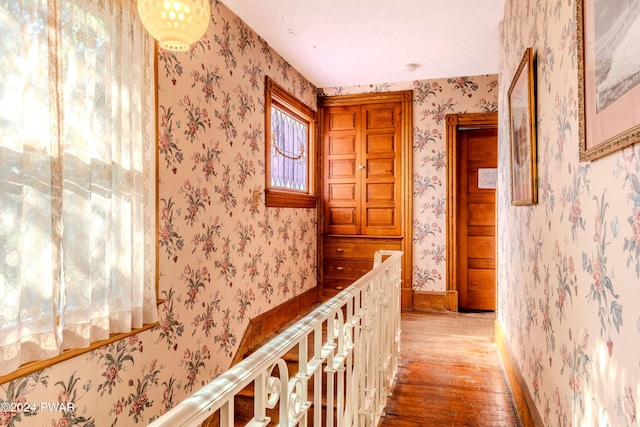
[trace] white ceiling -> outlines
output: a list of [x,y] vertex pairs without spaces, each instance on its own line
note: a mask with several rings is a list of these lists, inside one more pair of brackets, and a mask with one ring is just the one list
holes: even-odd
[[[220,0],[263,38],[286,60],[316,86],[322,88],[400,82],[426,79],[493,74],[498,73],[498,33],[505,0],[241,0]],[[419,66],[413,71],[406,71],[405,66],[413,63]]]

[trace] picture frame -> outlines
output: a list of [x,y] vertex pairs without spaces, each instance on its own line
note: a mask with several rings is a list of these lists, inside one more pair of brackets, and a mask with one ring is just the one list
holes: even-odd
[[533,205],[537,203],[537,153],[535,97],[533,53],[532,47],[527,47],[524,53],[508,91],[510,141],[511,173],[511,204],[515,206]]
[[[640,63],[636,61],[640,30],[640,11],[625,2],[607,2],[603,0],[576,0],[576,9],[578,62],[579,161],[591,161],[602,157],[640,141]],[[595,27],[606,29],[596,34]]]

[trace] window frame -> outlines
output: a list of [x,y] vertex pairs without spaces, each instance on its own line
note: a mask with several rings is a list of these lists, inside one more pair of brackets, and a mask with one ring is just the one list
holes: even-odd
[[[315,173],[315,166],[317,154],[316,133],[316,112],[279,85],[267,75],[265,82],[265,203],[267,207],[315,208],[317,204]],[[272,106],[277,108],[305,124],[307,128],[307,148],[308,156],[306,164],[307,184],[307,192],[271,187],[271,151],[272,147],[271,136],[271,112]]]

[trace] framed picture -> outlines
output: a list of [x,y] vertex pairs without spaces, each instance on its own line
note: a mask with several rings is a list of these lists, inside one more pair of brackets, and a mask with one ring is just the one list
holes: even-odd
[[640,141],[640,60],[637,52],[640,44],[640,8],[636,1],[608,0],[577,0],[578,79],[579,136],[580,140],[579,161],[588,161],[596,159]]
[[537,159],[535,115],[535,95],[533,58],[532,47],[526,49],[509,89],[508,95],[510,132],[511,170],[511,205],[532,205],[537,203]]

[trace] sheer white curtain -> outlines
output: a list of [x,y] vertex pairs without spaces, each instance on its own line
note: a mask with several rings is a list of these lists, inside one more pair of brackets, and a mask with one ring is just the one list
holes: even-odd
[[108,338],[110,333],[126,332],[157,320],[155,297],[155,152],[153,41],[139,24],[134,0],[0,0],[0,151],[0,375],[11,372],[25,362],[53,357],[68,348],[85,347],[94,341]]

